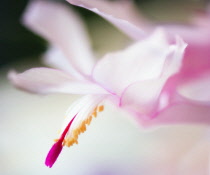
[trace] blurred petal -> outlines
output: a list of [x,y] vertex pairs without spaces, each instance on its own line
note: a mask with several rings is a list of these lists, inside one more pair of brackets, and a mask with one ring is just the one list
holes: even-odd
[[183,96],[184,98],[195,101],[202,103],[206,103],[210,105],[210,72],[207,74],[205,74],[201,76],[197,77],[194,78],[182,84],[178,89],[179,94]]
[[[183,56],[186,45],[181,38],[177,37],[177,41],[176,45],[171,46],[171,52],[165,59],[164,65],[163,68],[159,67],[159,68],[162,72],[161,76],[159,78],[158,76],[154,78],[148,80],[140,81],[129,86],[123,93],[121,99],[121,106],[129,109],[140,115],[144,116],[151,117],[154,115],[156,109],[157,112],[169,104],[167,104],[167,100],[162,101],[160,100],[166,97],[168,98],[165,92],[163,96],[159,100],[159,98],[166,82],[172,75],[178,72],[181,66]],[[151,70],[150,66],[148,69]],[[153,57],[154,60],[155,56],[155,55]]]
[[184,154],[178,166],[177,171],[178,169],[178,174],[183,175],[193,175],[204,174],[202,175],[208,174],[209,170],[210,150],[209,151],[210,146],[210,142],[209,135],[200,139],[194,147],[187,152],[187,154]]
[[187,45],[178,35],[176,38],[176,44],[170,49],[172,49],[171,53],[172,54],[168,56],[165,62],[164,69],[163,67],[162,77],[164,77],[166,78],[178,72],[180,69],[182,65],[183,58],[185,51],[185,47],[186,49]]
[[120,95],[123,90],[129,85],[135,82],[149,79],[153,79],[159,77],[163,70],[167,56],[171,54],[171,52],[175,50],[172,46],[169,45],[162,30],[158,30],[148,38],[144,40],[140,41],[133,45],[123,51],[118,52],[106,55],[102,60],[98,62],[94,69],[93,74],[94,79],[109,90]]
[[68,74],[64,72],[55,69],[45,68],[34,68],[26,71],[22,73],[18,74],[14,71],[9,73],[9,78],[12,83],[17,87],[26,91],[33,93],[47,94],[52,93],[65,93],[82,94],[91,93],[95,94],[102,93],[107,93],[107,92],[97,85],[87,81],[79,81],[74,79]]
[[[209,40],[210,32],[210,13],[208,9],[201,14],[195,13],[189,20],[187,24],[172,24],[174,23],[158,24],[152,23],[152,21],[139,14],[133,14],[129,11],[136,11],[133,7],[132,1],[119,1],[115,3],[119,3],[118,5],[120,9],[113,8],[113,2],[108,2],[93,0],[88,1],[82,0],[66,0],[73,4],[90,10],[100,15],[109,21],[122,30],[129,36],[135,40],[142,39],[140,32],[136,32],[132,30],[133,26],[144,30],[144,36],[146,36],[152,32],[156,27],[160,27],[164,28],[173,43],[174,41],[174,35],[178,35],[185,40],[184,41],[188,43],[188,45],[184,59],[183,65],[181,71],[184,76],[188,76],[189,72],[193,77],[192,73],[196,73],[200,74],[205,71],[209,70],[210,60],[210,50],[209,52],[210,44]],[[122,26],[124,25],[119,25],[122,21],[126,21],[128,25]],[[125,7],[120,8],[122,3]],[[119,10],[124,11],[118,14]]]
[[161,111],[157,112],[153,118],[151,119],[144,119],[140,116],[136,116],[139,121],[142,125],[146,127],[157,126],[169,125],[178,124],[196,124],[209,125],[210,123],[210,105],[196,102],[184,99],[180,100],[179,98],[179,100],[175,100],[169,105]]
[[138,14],[132,1],[121,1],[111,2],[103,0],[66,0],[70,3],[74,5],[82,7],[94,12],[99,15],[101,16],[116,26],[132,38],[136,40],[142,38],[143,35],[144,37],[144,30],[143,32],[144,26],[148,25],[144,19]]
[[201,14],[196,14],[189,20],[188,24],[181,25],[173,24],[169,24],[161,25],[167,32],[172,41],[174,40],[173,37],[175,35],[179,35],[187,44],[188,42],[188,46],[186,49],[182,67],[181,72],[183,77],[184,76],[188,76],[193,77],[195,73],[196,74],[201,74],[206,71],[210,70],[210,18],[210,14],[209,12],[205,12]]
[[143,116],[147,115],[149,116],[158,104],[158,99],[159,97],[166,80],[162,78],[163,79],[148,80],[142,81],[135,83],[128,87],[122,95],[121,102],[121,106],[130,110]]
[[210,32],[209,35],[206,35],[206,38],[209,40],[202,43],[199,43],[200,40],[197,40],[199,41],[193,43],[189,43],[187,48],[185,54],[182,67],[181,70],[181,74],[182,78],[193,78],[198,75],[200,75],[210,70],[210,41],[208,36],[210,36]]
[[44,56],[43,60],[45,64],[51,67],[56,68],[57,68],[64,71],[68,73],[73,77],[77,79],[85,80],[85,77],[78,73],[70,63],[62,51],[56,47],[52,46],[48,49],[48,50],[44,55]]
[[72,66],[76,69],[81,73],[89,75],[91,71],[94,63],[94,61],[87,36],[82,23],[79,17],[69,8],[61,4],[55,2],[49,1],[45,1],[37,0],[31,2],[28,7],[23,17],[23,23],[29,28],[40,35],[44,37],[48,40],[54,45],[60,49],[61,49],[65,56],[69,58],[68,60]]
[[207,36],[210,34],[210,22],[209,17],[210,19],[210,14],[209,12],[205,12],[201,14],[195,13],[193,17],[190,18],[187,24],[170,24],[158,25],[164,28],[168,33],[171,36],[178,35],[182,37],[186,42],[190,44],[194,43],[198,43],[200,44],[209,40]]

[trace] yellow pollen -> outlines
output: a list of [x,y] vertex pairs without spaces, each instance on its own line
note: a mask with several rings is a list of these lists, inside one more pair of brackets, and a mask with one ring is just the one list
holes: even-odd
[[98,112],[102,112],[104,110],[104,106],[102,105],[98,107]]
[[[93,111],[92,114],[83,121],[81,123],[77,128],[72,131],[72,136],[66,140],[64,140],[63,145],[64,147],[64,145],[68,147],[69,147],[76,143],[77,145],[78,143],[78,137],[80,134],[85,132],[86,131],[86,127],[88,124],[89,126],[91,122],[93,117],[97,117],[97,112],[102,112],[104,110],[104,106],[102,104],[101,106],[97,106]],[[58,139],[54,140],[57,141],[58,141]]]
[[88,124],[86,125],[90,125],[92,118],[92,116],[89,116],[87,119],[86,123]]
[[96,118],[97,116],[97,112],[95,110],[92,114],[92,116]]

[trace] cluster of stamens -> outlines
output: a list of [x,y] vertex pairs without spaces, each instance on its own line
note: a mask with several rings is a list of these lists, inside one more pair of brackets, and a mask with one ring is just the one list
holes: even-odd
[[[97,106],[89,116],[90,117],[87,117],[84,121],[83,120],[77,128],[72,131],[72,136],[70,138],[66,139],[64,139],[62,144],[64,145],[62,146],[66,146],[69,147],[76,143],[77,145],[78,143],[78,137],[80,134],[85,132],[86,131],[86,127],[88,124],[89,126],[91,122],[93,117],[97,118],[95,117],[97,117],[97,113],[100,112],[102,112],[104,110],[104,106],[102,104],[101,106]],[[57,141],[56,139],[55,141]]]

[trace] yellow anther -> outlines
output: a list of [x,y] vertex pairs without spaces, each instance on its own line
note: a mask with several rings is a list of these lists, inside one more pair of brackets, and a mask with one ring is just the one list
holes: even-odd
[[54,142],[56,142],[60,139],[54,139]]
[[80,128],[82,133],[84,133],[85,130],[86,132],[86,125],[81,125],[81,127]]
[[[68,147],[72,146],[74,144],[78,144],[78,137],[80,134],[85,132],[86,130],[86,125],[89,125],[91,122],[93,117],[97,117],[97,112],[102,112],[104,110],[104,106],[102,105],[100,106],[98,106],[93,110],[91,115],[89,116],[79,124],[79,126],[73,130],[70,138],[66,140],[64,140],[62,144]],[[54,141],[56,142],[60,139],[56,139]]]
[[78,129],[74,129],[76,130],[73,130],[73,135],[76,136],[78,135]]
[[78,135],[74,135],[74,139],[78,140],[76,139],[78,139]]
[[71,141],[68,142],[64,145],[68,147],[72,146],[73,142]]
[[82,126],[85,125],[86,125],[86,120],[85,120],[82,122]]
[[93,117],[97,117],[97,112],[94,111],[92,114]]
[[102,105],[98,107],[98,111],[101,112],[104,110],[104,106]]
[[95,107],[93,111],[93,112],[97,112],[97,107]]
[[91,119],[92,121],[92,116],[90,116],[89,118],[88,116],[87,125],[90,125]]

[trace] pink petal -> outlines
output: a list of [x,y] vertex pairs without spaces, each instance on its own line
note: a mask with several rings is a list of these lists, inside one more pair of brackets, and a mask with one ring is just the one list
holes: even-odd
[[143,30],[144,26],[150,25],[146,23],[146,22],[137,12],[134,5],[131,1],[119,1],[111,2],[103,0],[66,0],[70,3],[74,5],[82,7],[94,12],[109,21],[120,29],[134,39],[138,39],[143,38],[141,37],[145,35]]
[[78,16],[69,8],[59,3],[48,1],[37,0],[31,2],[28,7],[23,17],[23,23],[29,28],[40,35],[44,37],[48,40],[54,45],[60,49],[61,49],[65,56],[69,58],[68,60],[76,70],[83,74],[89,75],[91,71],[94,64],[94,59],[90,47],[88,38],[82,22]]
[[182,66],[183,59],[187,45],[178,35],[176,38],[176,44],[171,47],[171,53],[167,58],[165,62],[165,64],[163,68],[163,71],[161,76],[166,78],[169,77],[174,74],[178,72]]
[[[121,95],[122,91],[129,85],[135,82],[159,77],[162,73],[164,65],[165,65],[165,61],[171,52],[172,52],[171,47],[168,43],[162,30],[158,30],[152,35],[144,40],[140,41],[124,50],[106,55],[102,60],[98,62],[93,71],[93,75],[94,79],[109,90],[116,94]],[[173,52],[176,50],[174,48]]]
[[12,83],[17,87],[26,91],[33,93],[47,94],[50,93],[65,93],[80,94],[84,94],[88,93],[95,94],[107,93],[106,91],[95,84],[92,83],[87,81],[79,81],[72,78],[69,74],[55,69],[45,68],[34,68],[26,71],[22,73],[18,74],[12,70],[9,74],[9,78]]
[[205,101],[197,101],[193,99],[185,98],[186,97],[180,95],[179,92],[175,92],[169,96],[165,95],[161,95],[159,98],[162,104],[157,107],[162,107],[152,113],[151,117],[143,116],[135,111],[129,110],[128,111],[132,113],[136,118],[136,119],[142,126],[147,127],[154,127],[167,125],[188,124],[196,124],[209,125],[210,123],[210,103]]
[[161,79],[155,79],[142,81],[135,83],[131,85],[126,89],[122,95],[121,100],[121,105],[122,107],[132,111],[139,115],[141,117],[151,117],[153,114],[155,110],[159,110],[158,105],[159,101],[158,101],[162,90],[164,85],[166,81],[167,80],[163,78]]
[[[202,43],[189,43],[187,49],[186,47],[185,57],[184,55],[183,65],[181,69],[182,76],[187,77],[193,77],[197,74],[202,74],[205,72],[210,70],[210,40]],[[210,36],[210,34],[205,37],[208,38],[207,36]]]
[[[115,10],[117,8],[113,8],[113,3],[101,1],[93,0],[86,1],[84,0],[67,0],[73,4],[90,10],[100,15],[112,23],[117,27],[125,32],[129,36],[135,40],[142,39],[142,35],[138,32],[133,31],[133,26],[137,27],[144,30],[144,36],[146,36],[152,32],[156,27],[161,27],[165,29],[172,41],[174,41],[174,35],[179,35],[184,41],[188,43],[188,45],[184,59],[184,63],[182,67],[182,75],[187,74],[186,76],[193,73],[200,73],[205,71],[209,69],[210,61],[210,53],[209,49],[210,45],[209,39],[210,33],[210,13],[207,9],[205,13],[199,14],[195,13],[194,17],[189,20],[187,24],[175,24],[171,23],[165,24],[152,24],[152,22],[147,19],[142,15],[134,13],[134,15],[131,13],[137,11],[132,6],[132,1],[120,1],[116,2],[121,9]],[[127,24],[123,25],[119,25],[122,21],[126,21]],[[120,3],[125,4],[125,7],[121,8]],[[124,11],[124,13],[117,14],[120,10]],[[129,8],[128,12],[126,8]]]
[[187,41],[188,45],[188,46],[185,53],[183,65],[181,71],[184,76],[188,76],[190,75],[195,76],[192,74],[200,74],[205,71],[210,69],[210,49],[209,51],[210,45],[209,37],[210,35],[210,13],[205,12],[202,16],[197,14],[193,19],[192,17],[189,25],[180,25],[170,24],[162,25],[162,26],[168,33],[169,37],[173,37],[175,33],[176,34],[183,38],[186,43]]
[[139,122],[145,127],[158,126],[177,124],[196,124],[209,125],[210,123],[210,106],[206,105],[199,104],[193,103],[179,103],[181,104],[176,104],[168,107],[157,115],[152,119],[144,120],[140,117],[138,117]]
[[[171,53],[165,58],[165,62],[163,67],[162,68],[162,74],[154,78],[142,81],[142,80],[135,83],[129,86],[123,93],[121,99],[121,106],[130,110],[134,111],[139,115],[143,117],[153,117],[155,112],[160,110],[166,106],[168,105],[167,97],[166,93],[161,94],[166,83],[168,79],[178,72],[181,66],[183,56],[186,45],[181,38],[177,37],[177,43],[171,47]],[[151,70],[151,67],[147,69]],[[159,69],[161,70],[161,66]],[[170,88],[169,86],[166,88]],[[174,89],[169,89],[172,90]]]
[[187,81],[188,82],[181,83],[183,84],[179,86],[178,89],[179,94],[183,97],[190,100],[199,102],[200,103],[205,103],[210,105],[210,72],[204,74]]

